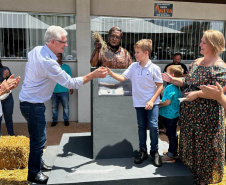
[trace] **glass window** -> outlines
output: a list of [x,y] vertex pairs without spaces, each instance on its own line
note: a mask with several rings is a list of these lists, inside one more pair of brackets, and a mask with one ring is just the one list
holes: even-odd
[[[200,49],[199,44],[204,31],[210,29],[215,29],[221,31],[225,36],[225,32],[224,28],[225,22],[221,21],[181,20],[169,19],[157,19],[135,18],[108,17],[97,16],[91,16],[91,32],[98,31],[105,41],[107,42],[108,38],[107,37],[109,29],[114,26],[117,26],[121,28],[123,33],[123,37],[121,45],[131,53],[134,60],[134,54],[133,47],[136,42],[141,39],[152,39],[153,43],[153,50],[151,54],[151,60],[171,60],[173,54],[177,52],[181,53],[183,57],[183,60],[192,60],[196,58],[200,57]],[[225,51],[221,56],[226,61]],[[93,45],[94,41],[92,39],[92,50],[95,49]]]
[[45,44],[44,37],[45,32],[47,28],[51,25],[55,25],[60,26],[66,29],[68,33],[68,47],[65,48],[65,52],[63,53],[64,59],[72,60],[76,60],[76,50],[75,48],[76,44],[75,15],[67,15],[45,14],[26,13],[12,12],[0,12],[0,56],[3,58],[27,58],[28,52],[36,46]]

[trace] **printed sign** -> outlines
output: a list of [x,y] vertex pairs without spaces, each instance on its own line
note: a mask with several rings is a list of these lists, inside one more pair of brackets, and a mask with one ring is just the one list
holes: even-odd
[[154,16],[168,17],[172,17],[173,11],[173,4],[156,3],[155,3],[154,10]]
[[[98,95],[101,96],[111,95],[116,96],[118,95],[123,96],[132,96],[132,85],[130,80],[128,79],[123,82],[120,82],[111,77],[112,76],[107,75],[106,78],[99,78],[98,81]],[[119,72],[118,74],[120,74]]]

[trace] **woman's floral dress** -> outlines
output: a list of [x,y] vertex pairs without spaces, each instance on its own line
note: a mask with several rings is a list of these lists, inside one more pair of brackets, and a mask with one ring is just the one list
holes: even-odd
[[[203,181],[208,184],[212,183],[216,183],[222,181],[223,174],[224,168],[225,156],[225,136],[224,113],[224,109],[217,101],[208,99],[198,98],[196,100],[189,102],[185,102],[181,103],[180,118],[179,125],[180,123],[179,156],[182,162],[191,170],[195,177],[197,183]],[[224,87],[226,80],[226,69],[221,67],[213,66],[198,66],[196,62],[193,62],[190,67],[189,73],[186,77],[184,83],[184,87],[186,92],[198,90],[200,85],[215,85],[216,81],[220,83]]]

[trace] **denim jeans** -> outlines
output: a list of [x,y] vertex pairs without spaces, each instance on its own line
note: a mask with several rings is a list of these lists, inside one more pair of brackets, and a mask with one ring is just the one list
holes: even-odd
[[60,93],[53,93],[51,98],[52,102],[52,110],[53,118],[52,116],[53,122],[58,122],[58,113],[59,103],[60,101],[63,107],[63,117],[64,121],[68,121],[69,119],[69,92],[64,92]]
[[177,152],[178,144],[178,136],[176,131],[177,127],[177,123],[179,119],[179,117],[173,119],[169,119],[164,117],[162,117],[164,125],[166,129],[166,135],[168,136],[169,142],[169,147],[167,155],[170,157],[174,157]]
[[30,138],[30,150],[28,164],[28,174],[36,174],[40,172],[41,170],[41,163],[42,159],[43,151],[46,141],[46,130],[45,109],[45,105],[42,103],[38,103],[20,102],[20,109],[22,114],[26,120],[28,125],[28,130]]
[[158,129],[158,114],[159,110],[158,105],[154,105],[152,110],[145,110],[145,107],[135,107],[137,115],[138,128],[139,142],[139,148],[147,151],[146,138],[147,140],[147,130],[145,129],[149,128],[150,132],[151,147],[151,151],[157,151],[158,149],[158,138],[159,134]]
[[[8,134],[12,136],[13,134],[14,136],[13,122],[13,118],[12,120],[14,105],[14,100],[11,92],[8,97],[5,99],[1,101],[2,106],[2,110],[4,117],[7,130]],[[2,117],[0,117],[0,134],[1,132],[1,127]]]

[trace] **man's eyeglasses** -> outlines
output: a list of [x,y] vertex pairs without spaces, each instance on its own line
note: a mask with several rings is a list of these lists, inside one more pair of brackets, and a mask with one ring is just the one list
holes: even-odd
[[68,42],[66,41],[55,40],[58,42],[63,43],[61,44],[66,44]]
[[119,41],[120,39],[121,41],[121,37],[120,37],[113,35],[108,36],[111,38],[109,39],[115,39]]

